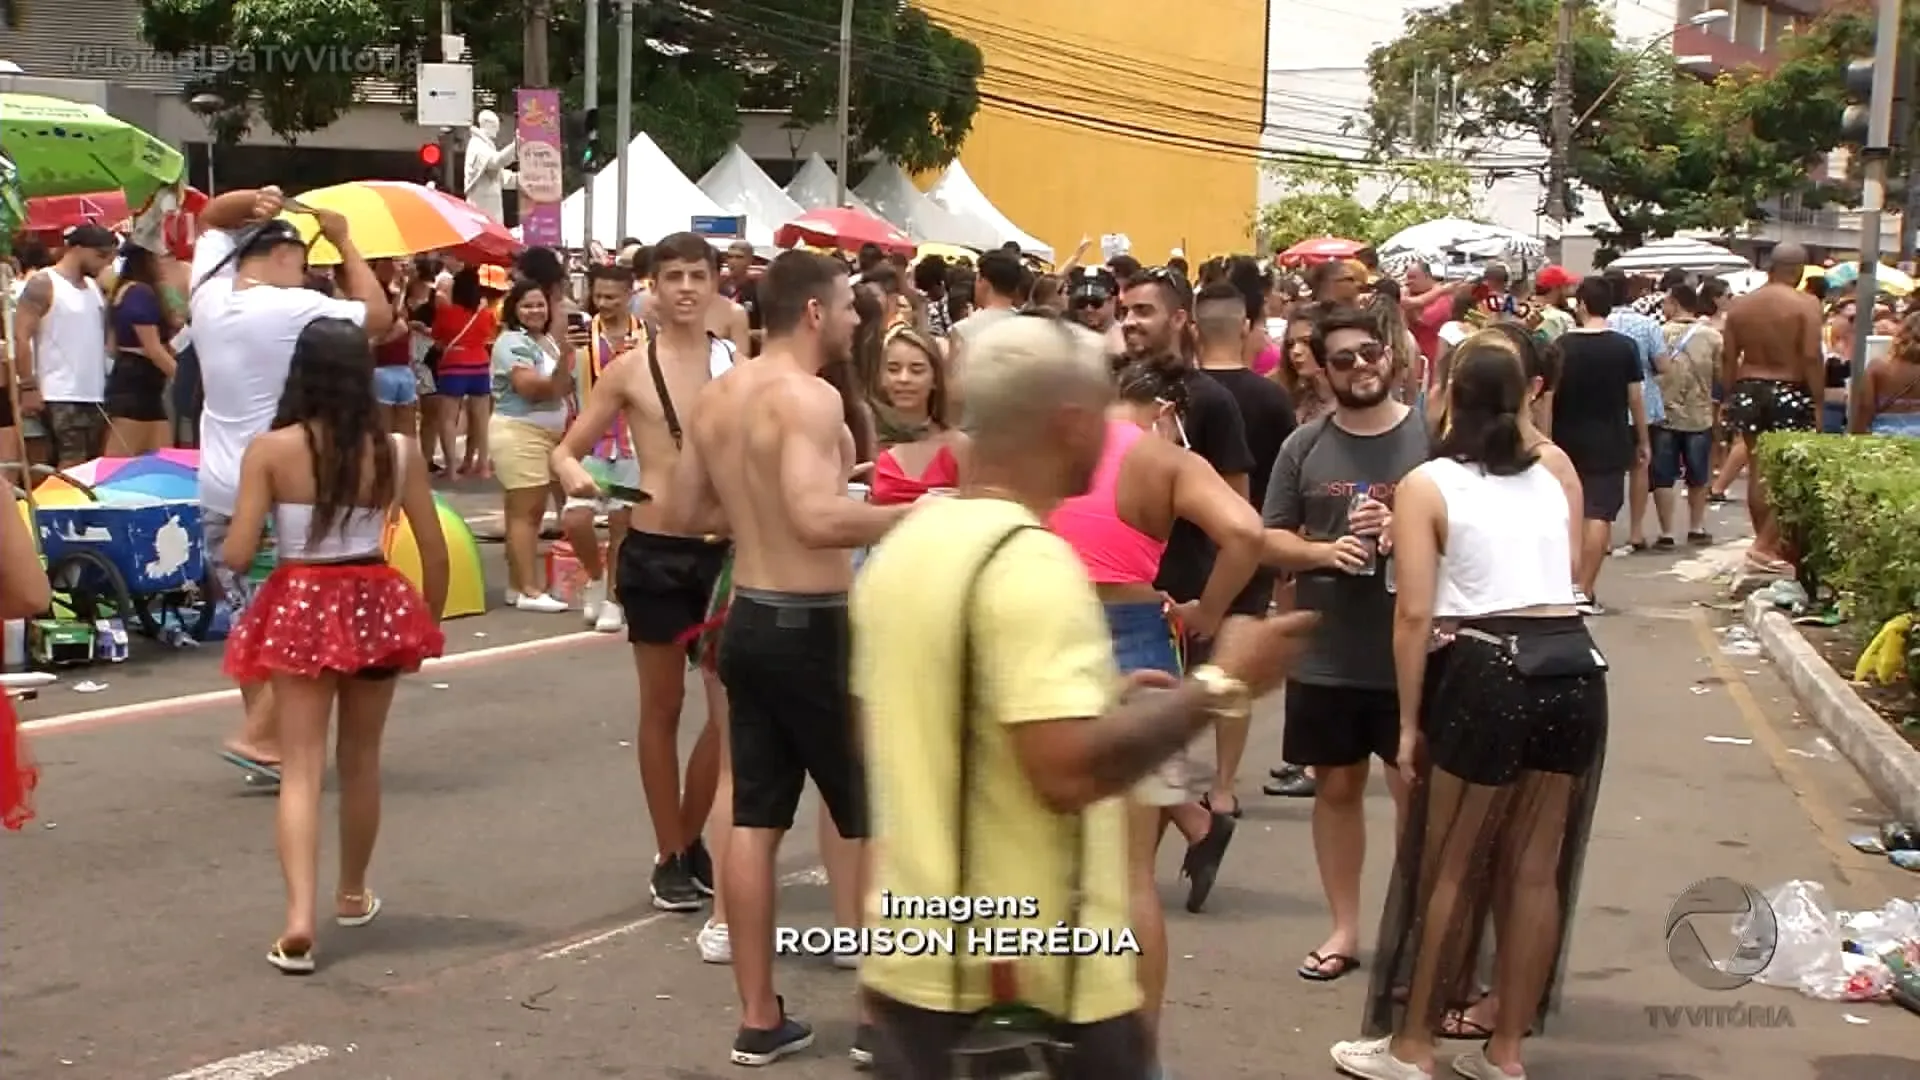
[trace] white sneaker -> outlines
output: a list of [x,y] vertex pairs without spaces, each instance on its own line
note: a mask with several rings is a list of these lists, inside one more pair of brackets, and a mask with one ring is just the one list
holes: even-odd
[[860,965],[860,956],[856,953],[843,953],[835,952],[832,962],[837,969],[858,971]]
[[503,592],[503,603],[509,607],[517,607],[518,604],[523,594],[510,590]]
[[518,611],[537,613],[560,613],[568,611],[569,607],[565,602],[544,593],[537,594],[523,594],[518,596],[513,605]]
[[703,926],[696,936],[696,943],[702,961],[709,964],[724,965],[731,964],[732,957],[729,930],[726,924],[713,922],[710,918]]
[[583,589],[582,607],[585,623],[590,626],[596,626],[603,605],[607,599],[607,586],[604,579],[589,581]]
[[627,628],[623,609],[617,601],[610,599],[602,601],[594,623],[594,630],[603,633],[617,633]]
[[1398,1060],[1390,1051],[1391,1037],[1381,1037],[1376,1039],[1345,1041],[1337,1043],[1331,1048],[1331,1057],[1339,1072],[1359,1080],[1433,1080],[1431,1073],[1414,1065]]

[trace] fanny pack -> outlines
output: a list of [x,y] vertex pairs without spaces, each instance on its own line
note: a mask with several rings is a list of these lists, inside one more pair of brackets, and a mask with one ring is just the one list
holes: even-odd
[[1608,670],[1608,662],[1598,649],[1584,625],[1546,627],[1522,634],[1497,634],[1469,626],[1460,627],[1455,633],[1456,637],[1484,642],[1502,650],[1509,658],[1518,674],[1525,678],[1567,678],[1600,673]]

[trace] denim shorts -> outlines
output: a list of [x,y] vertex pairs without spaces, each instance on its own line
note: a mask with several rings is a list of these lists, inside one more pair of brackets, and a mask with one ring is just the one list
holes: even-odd
[[[1159,671],[1178,676],[1183,672],[1175,637],[1162,604],[1157,602],[1110,603],[1104,606],[1117,664],[1123,673],[1145,670]],[[1162,807],[1177,806],[1194,800],[1189,788],[1196,771],[1191,763],[1188,751],[1182,750],[1135,784],[1132,797],[1143,805]]]
[[1653,429],[1651,436],[1650,488],[1654,490],[1671,490],[1682,477],[1689,489],[1701,489],[1711,485],[1712,435],[1710,431],[1681,432],[1662,427]]
[[491,375],[485,372],[473,373],[449,373],[436,376],[436,388],[439,396],[451,398],[479,398],[491,396]]
[[414,404],[417,400],[417,390],[413,371],[410,366],[381,366],[374,369],[374,391],[377,403],[387,406],[402,406]]

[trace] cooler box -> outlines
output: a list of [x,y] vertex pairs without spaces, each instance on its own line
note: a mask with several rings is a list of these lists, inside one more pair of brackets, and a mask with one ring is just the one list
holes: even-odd
[[[157,594],[199,585],[206,576],[206,557],[200,507],[191,502],[157,502],[149,503],[96,503],[63,507],[38,508],[35,513],[45,560],[50,567],[76,551],[90,551],[119,572],[130,595]],[[113,583],[85,580],[84,585],[103,595],[113,595]]]
[[[577,559],[574,550],[569,542],[562,540],[549,545],[545,554],[545,577],[550,595],[576,607],[582,603],[589,578]],[[603,568],[609,565],[607,545],[600,544]]]

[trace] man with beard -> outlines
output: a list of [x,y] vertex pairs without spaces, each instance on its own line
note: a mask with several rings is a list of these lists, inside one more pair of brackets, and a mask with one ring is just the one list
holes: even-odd
[[1335,400],[1335,411],[1296,430],[1281,447],[1263,503],[1270,548],[1282,568],[1297,573],[1296,596],[1300,608],[1322,612],[1322,623],[1286,687],[1283,757],[1291,765],[1314,768],[1316,781],[1312,822],[1316,859],[1334,923],[1330,937],[1307,954],[1297,973],[1307,981],[1334,981],[1359,965],[1360,888],[1366,838],[1363,800],[1373,756],[1382,759],[1396,807],[1404,815],[1406,789],[1393,766],[1399,747],[1399,710],[1391,643],[1394,612],[1388,532],[1392,491],[1403,476],[1429,458],[1429,436],[1421,415],[1392,399],[1392,357],[1375,315],[1357,308],[1337,306],[1321,317],[1308,344]]
[[[1239,410],[1229,392],[1194,366],[1184,347],[1192,320],[1192,293],[1184,278],[1164,269],[1144,270],[1129,283],[1121,296],[1121,329],[1128,357],[1180,372],[1188,401],[1177,418],[1184,446],[1206,460],[1235,490],[1246,496],[1253,462]],[[1186,604],[1200,600],[1212,571],[1216,548],[1204,532],[1189,521],[1176,520],[1169,535],[1155,586],[1177,603]],[[1176,813],[1170,815],[1190,844],[1181,871],[1189,880],[1188,910],[1197,913],[1205,903],[1235,829],[1235,817],[1210,810],[1204,818]],[[1218,627],[1212,626],[1183,626],[1188,663],[1204,663],[1206,644]],[[1206,820],[1205,832],[1194,831],[1189,820]]]
[[1096,266],[1074,268],[1068,280],[1067,292],[1068,312],[1073,319],[1102,337],[1109,354],[1125,353],[1125,341],[1119,330],[1116,312],[1116,303],[1120,290],[1118,281],[1108,268]]
[[639,765],[658,852],[649,886],[654,906],[665,911],[697,911],[713,888],[713,861],[700,837],[720,781],[720,728],[725,722],[725,699],[715,678],[706,678],[707,724],[689,757],[684,793],[681,784],[677,740],[687,672],[689,636],[703,623],[727,554],[727,543],[715,536],[673,526],[667,486],[702,389],[714,378],[731,368],[735,352],[705,329],[718,279],[717,257],[706,239],[689,232],[671,235],[653,249],[655,306],[664,321],[602,372],[584,408],[551,456],[556,476],[571,497],[598,498],[607,496],[580,462],[623,421],[637,459],[640,497],[630,512],[630,529],[617,555],[614,577],[618,602],[625,615],[640,686]]
[[[787,252],[772,261],[759,286],[767,346],[760,357],[717,380],[703,393],[674,480],[672,523],[683,529],[727,526],[736,540],[732,593],[718,663],[730,699],[734,834],[726,852],[724,889],[734,926],[734,969],[743,1011],[730,1060],[759,1067],[806,1048],[813,1040],[811,1027],[787,1015],[772,980],[776,852],[791,825],[806,778],[812,777],[842,839],[861,843],[869,834],[864,779],[856,748],[849,682],[850,636],[847,597],[853,581],[851,550],[876,543],[913,505],[875,506],[849,496],[846,479],[857,462],[842,395],[820,376],[824,366],[849,361],[858,320],[852,285],[839,262],[808,252]],[[858,1064],[871,1062],[864,1024],[851,1053]],[[863,849],[854,876],[865,878]]]

